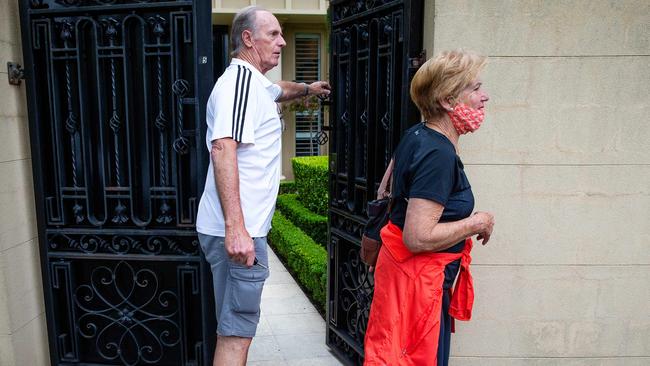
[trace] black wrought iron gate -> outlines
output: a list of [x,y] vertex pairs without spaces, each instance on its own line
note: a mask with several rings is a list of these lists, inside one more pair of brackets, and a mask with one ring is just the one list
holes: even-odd
[[363,342],[373,290],[373,279],[359,259],[358,253],[361,231],[366,220],[366,202],[374,198],[386,166],[403,130],[418,121],[419,115],[409,96],[409,82],[421,61],[423,0],[405,0],[399,1],[383,0],[332,0],[330,4],[332,17],[331,38],[332,55],[330,76],[335,88],[330,118],[332,133],[330,145],[330,207],[329,212],[330,230],[328,272],[327,344],[350,364],[361,364],[363,359]]
[[204,145],[204,109],[212,85],[211,22],[211,2],[206,0],[20,0],[20,4],[38,226],[51,360],[53,365],[211,365],[214,323],[210,275],[202,259],[194,228],[198,200],[203,186],[207,155]]

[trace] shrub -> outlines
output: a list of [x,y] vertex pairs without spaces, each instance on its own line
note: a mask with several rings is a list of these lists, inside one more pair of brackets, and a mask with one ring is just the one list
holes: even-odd
[[307,208],[313,212],[322,215],[326,215],[328,203],[328,156],[314,156],[312,157],[296,157],[292,159],[292,163],[298,196],[298,200]]
[[280,213],[276,211],[273,218],[272,225],[272,229],[269,233],[268,238],[270,244],[278,255],[283,258],[289,269],[297,280],[307,291],[309,296],[322,311],[325,309],[327,285],[327,252],[300,229],[295,226]]
[[304,232],[308,234],[314,241],[326,248],[327,238],[327,217],[313,213],[302,205],[297,199],[297,194],[284,194],[278,196],[277,203],[277,207],[285,217]]
[[284,180],[280,182],[279,194],[283,194],[296,193],[296,185],[294,181],[290,181]]

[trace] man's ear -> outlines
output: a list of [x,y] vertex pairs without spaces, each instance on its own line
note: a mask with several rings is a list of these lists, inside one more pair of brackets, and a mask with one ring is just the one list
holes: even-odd
[[243,42],[246,47],[253,47],[252,32],[251,30],[244,30],[242,33],[242,38]]

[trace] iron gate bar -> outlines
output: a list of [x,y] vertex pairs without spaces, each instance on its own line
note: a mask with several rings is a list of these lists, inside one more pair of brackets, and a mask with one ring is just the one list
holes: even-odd
[[[188,263],[201,262],[201,257],[188,257],[180,255],[172,256],[174,255],[166,255],[163,257],[158,257],[150,255],[140,254],[133,254],[131,255],[123,255],[118,259],[125,260],[134,260],[152,262],[167,262],[172,261]],[[59,259],[88,259],[88,255],[83,253],[56,253],[48,255],[48,258]],[[108,254],[94,254],[91,259],[117,260],[114,255]]]
[[195,232],[196,202],[203,189],[202,177],[208,162],[203,140],[205,132],[204,109],[214,80],[203,76],[211,74],[211,9],[208,1],[84,0],[19,0],[25,65],[29,75],[26,81],[37,221],[51,364],[56,365],[97,365],[120,364],[195,365],[212,363],[215,324],[210,268],[202,258]]

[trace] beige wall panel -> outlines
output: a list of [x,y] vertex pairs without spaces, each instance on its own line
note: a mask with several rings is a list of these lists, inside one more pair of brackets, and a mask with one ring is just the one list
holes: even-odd
[[261,6],[267,9],[284,9],[285,7],[285,0],[257,0],[257,5]]
[[[9,86],[7,83],[7,69],[6,64],[8,61],[17,62],[23,66],[21,49],[14,44],[2,39],[2,35],[0,35],[0,66],[2,66],[0,69],[0,79],[5,85]],[[3,22],[1,19],[0,23]]]
[[292,8],[298,10],[320,10],[320,0],[293,0],[292,3]]
[[[285,129],[282,134],[283,153],[281,158],[282,166],[282,174],[285,178],[285,180],[294,180],[294,177],[291,159],[295,156],[295,126],[288,124],[289,118],[292,122],[294,119],[293,117],[284,117],[285,123]],[[290,112],[285,112],[285,116]]]
[[650,47],[650,2],[646,0],[613,1],[601,0],[546,1],[532,0],[512,1],[494,0],[460,0],[456,1],[435,1],[435,50],[461,47],[472,49],[492,55],[518,56],[523,55],[608,55],[647,54]]
[[647,305],[650,301],[650,266],[513,266],[473,266],[476,295],[473,318],[469,323],[457,322],[457,332],[452,343],[452,354],[456,356],[543,357],[591,357],[646,356],[650,353],[650,318],[647,314]]
[[31,240],[0,253],[0,261],[3,263],[4,273],[0,274],[4,276],[6,280],[7,293],[11,328],[13,333],[44,312],[40,266],[37,240]]
[[[249,0],[221,0],[221,8],[229,8],[238,9],[251,5],[251,1]],[[217,5],[219,1],[220,0],[217,0]]]
[[23,159],[29,159],[31,155],[29,142],[28,121],[26,117],[6,117],[0,116],[0,162],[4,162]]
[[[24,88],[26,83],[22,83],[21,86],[16,86],[8,84],[6,70],[6,60],[1,66],[5,67],[5,72],[0,74],[3,77],[0,77],[0,117],[27,117],[27,110],[25,102],[26,100]],[[2,135],[0,138],[5,138]]]
[[[21,40],[20,33],[19,20],[18,1],[8,0],[0,0],[0,24],[0,73],[6,73],[6,61],[12,61],[22,63],[22,49],[20,44]],[[3,84],[6,85],[6,75],[2,76]]]
[[581,164],[650,163],[650,125],[641,121],[650,122],[650,105],[648,99],[650,84],[639,80],[650,80],[650,57],[612,57],[606,58],[492,58],[483,75],[484,85],[491,97],[487,105],[487,120],[478,132],[460,138],[465,163],[506,163]]
[[[0,251],[0,337],[7,335],[10,335],[12,331],[10,317],[8,296],[7,287],[7,280],[4,274],[6,271],[6,267],[4,261],[1,259],[5,257],[5,252]],[[4,365],[1,362],[0,365]],[[0,348],[2,347],[0,344]],[[1,356],[0,360],[2,360]]]
[[9,335],[4,335],[0,334],[0,365],[5,366],[14,366],[16,365],[14,357],[14,354],[12,342],[12,337]]
[[19,160],[1,163],[0,164],[0,252],[4,252],[7,249],[35,238],[36,234],[36,224],[33,187],[32,183],[31,164],[31,160]]
[[495,214],[496,223],[492,239],[485,248],[477,246],[474,256],[476,263],[506,264],[650,264],[650,253],[648,249],[650,206],[650,166],[466,166],[466,171],[474,192],[476,203],[475,209],[490,211]]
[[45,317],[43,314],[36,318],[15,333],[13,337],[13,345],[15,353],[16,366],[21,366],[25,365],[34,366],[43,366],[50,365],[49,360],[49,352],[47,342],[47,331],[45,321]]
[[650,357],[630,357],[613,359],[609,358],[539,358],[535,359],[527,358],[505,358],[497,357],[493,358],[477,357],[456,357],[452,356],[450,359],[450,365],[457,366],[554,366],[558,365],[563,366],[647,366],[650,362]]

